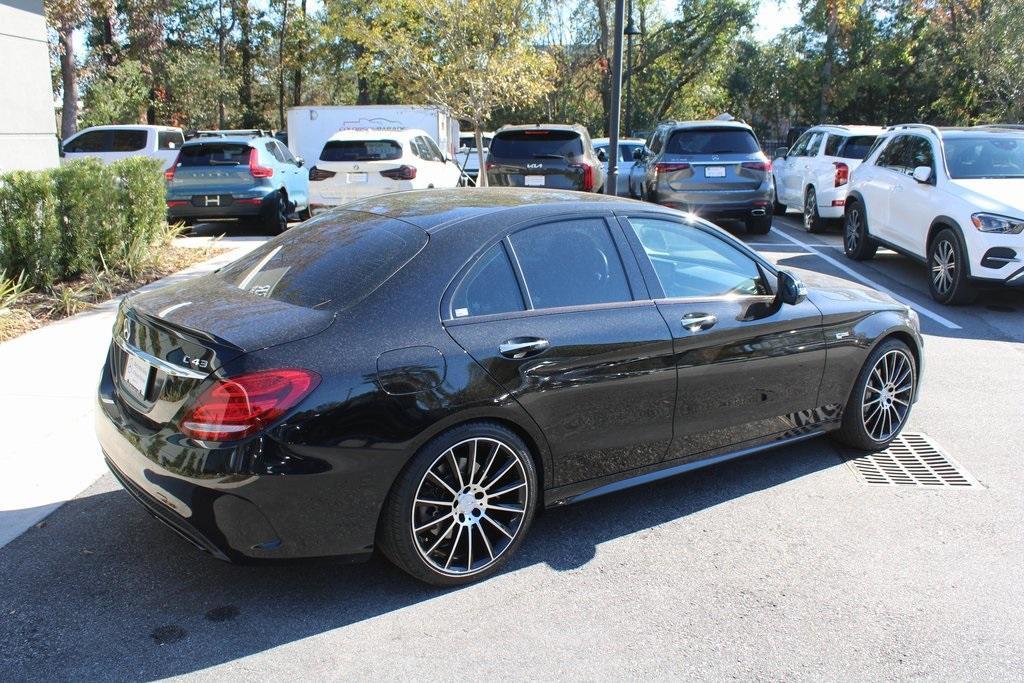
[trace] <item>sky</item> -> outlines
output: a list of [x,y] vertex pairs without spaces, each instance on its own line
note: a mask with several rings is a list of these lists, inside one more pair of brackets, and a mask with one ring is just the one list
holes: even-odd
[[761,0],[761,2],[755,23],[754,35],[758,40],[765,41],[770,40],[784,29],[800,22],[799,0]]

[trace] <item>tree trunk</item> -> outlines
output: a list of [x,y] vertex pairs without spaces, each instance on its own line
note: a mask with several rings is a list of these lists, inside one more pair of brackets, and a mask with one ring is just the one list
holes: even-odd
[[253,86],[252,23],[248,4],[248,0],[242,0],[238,4],[236,11],[240,30],[240,41],[239,45],[241,68],[241,83],[239,89],[239,101],[242,117],[241,128],[255,128],[258,122],[253,105]]
[[223,130],[226,126],[225,121],[226,117],[223,86],[225,75],[226,49],[226,31],[224,15],[224,0],[218,0],[218,28],[217,32],[218,40],[218,71],[219,81],[218,86],[219,90],[218,95],[218,128]]
[[600,82],[600,90],[602,106],[602,121],[608,121],[610,116],[611,81],[609,61],[609,38],[611,30],[608,24],[608,10],[606,0],[595,0],[598,17],[599,35],[597,48],[604,67]]
[[[302,66],[304,58],[304,53],[302,44],[300,43],[299,51],[297,55],[297,65],[293,73],[293,89],[292,106],[300,106],[302,102],[302,87],[303,73]],[[302,0],[300,5],[302,18],[305,19],[307,11],[307,0]]]
[[61,50],[60,61],[63,96],[61,128],[61,138],[65,140],[77,131],[78,104],[78,90],[77,69],[74,56],[73,34],[74,28],[72,24],[62,24],[58,29],[58,37]]
[[279,40],[278,91],[279,129],[283,130],[286,126],[285,119],[284,105],[285,99],[285,84],[284,53],[287,28],[288,8],[291,0],[282,0],[282,21]]
[[836,59],[838,24],[838,0],[827,0],[826,37],[824,48],[824,55],[821,78],[821,88],[818,121],[825,122],[829,116],[834,63]]
[[477,187],[486,187],[489,185],[486,171],[485,160],[482,136],[481,125],[480,120],[473,120],[474,130],[474,135],[478,158],[478,174],[476,183]]

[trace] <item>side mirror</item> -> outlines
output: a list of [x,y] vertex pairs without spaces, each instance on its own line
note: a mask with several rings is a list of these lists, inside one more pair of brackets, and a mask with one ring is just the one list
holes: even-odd
[[642,159],[644,154],[644,148],[639,147],[633,150],[633,158],[638,161]]
[[300,168],[304,166],[304,159],[301,157],[295,157],[294,161],[295,161],[296,166]]
[[794,274],[788,271],[780,270],[778,273],[778,288],[777,295],[782,304],[796,305],[804,301],[807,296],[807,289],[803,282]]
[[788,147],[779,147],[774,150],[773,159],[784,158],[788,155],[789,149]]
[[919,166],[913,169],[912,177],[919,183],[926,184],[930,184],[932,179],[932,169],[928,166]]

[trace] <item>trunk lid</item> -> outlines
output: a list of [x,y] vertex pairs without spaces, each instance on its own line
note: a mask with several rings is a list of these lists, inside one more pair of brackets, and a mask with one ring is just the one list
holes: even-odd
[[585,157],[582,137],[574,130],[532,128],[510,130],[497,133],[491,141],[487,162],[488,184],[495,186],[528,187],[543,187],[559,189],[584,190],[585,170],[583,165],[591,163]]

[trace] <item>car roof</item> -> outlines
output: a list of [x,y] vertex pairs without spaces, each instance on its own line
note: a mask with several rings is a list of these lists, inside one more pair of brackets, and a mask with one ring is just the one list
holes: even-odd
[[251,145],[255,143],[275,140],[277,139],[267,136],[262,137],[246,136],[209,136],[207,137],[201,137],[193,138],[184,142],[182,147],[207,144],[230,143],[244,145]]
[[710,128],[726,128],[746,130],[753,130],[749,125],[740,121],[731,121],[723,120],[710,119],[706,120],[666,121],[658,125],[677,129]]
[[424,130],[411,128],[401,129],[344,129],[332,134],[328,141],[349,140],[385,140],[392,139],[407,140],[417,136],[430,136]]
[[[641,138],[619,138],[618,142],[621,144],[645,144],[645,139]],[[610,138],[606,137],[592,139],[592,145],[606,145],[610,144]]]
[[182,132],[181,128],[170,126],[143,124],[106,124],[102,125],[90,126],[76,132],[80,133],[92,130],[108,130],[113,129],[120,130],[124,129],[135,130],[146,130],[169,131]]
[[486,215],[497,224],[508,225],[534,218],[581,210],[602,209],[606,210],[627,209],[678,215],[676,211],[648,203],[601,194],[539,188],[485,187],[477,188],[435,189],[398,192],[366,198],[339,207],[338,211],[360,211],[394,218],[417,226],[429,233],[433,233],[466,220]]
[[820,130],[859,135],[878,135],[887,130],[881,126],[859,125],[831,124],[819,124],[810,127],[808,130]]
[[565,124],[537,123],[533,124],[506,125],[501,127],[496,133],[529,130],[556,130],[571,131],[584,134],[589,138],[589,132],[585,127],[579,124]]
[[1018,127],[1000,126],[996,125],[994,126],[979,126],[967,128],[955,127],[940,128],[940,133],[944,139],[954,138],[985,137],[990,137],[994,134],[996,135],[1020,138],[1024,136],[1024,127]]

